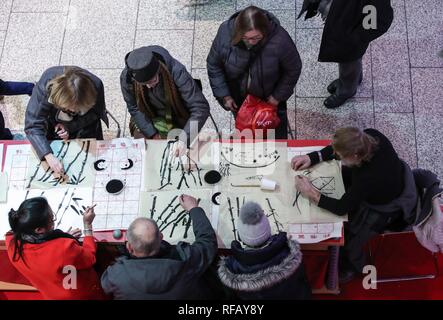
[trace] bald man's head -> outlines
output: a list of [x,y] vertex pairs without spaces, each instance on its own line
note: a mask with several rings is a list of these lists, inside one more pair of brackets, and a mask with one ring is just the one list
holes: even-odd
[[126,236],[129,244],[133,251],[132,254],[138,257],[145,257],[155,255],[159,251],[162,238],[161,234],[157,225],[155,221],[151,219],[145,218],[137,218],[132,222],[127,231]]

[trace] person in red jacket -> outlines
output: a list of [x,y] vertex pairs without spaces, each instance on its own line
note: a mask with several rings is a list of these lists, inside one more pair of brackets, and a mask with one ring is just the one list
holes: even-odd
[[77,239],[81,234],[81,229],[76,229],[66,233],[54,228],[54,214],[46,199],[41,197],[24,200],[17,211],[11,209],[9,213],[9,221],[12,231],[6,235],[6,244],[9,258],[14,267],[38,289],[45,299],[71,299],[80,300],[101,299],[106,298],[101,288],[98,276],[93,267],[96,261],[96,244],[92,235],[92,223],[95,217],[94,208],[88,208],[83,215],[84,227],[84,240],[82,246]]

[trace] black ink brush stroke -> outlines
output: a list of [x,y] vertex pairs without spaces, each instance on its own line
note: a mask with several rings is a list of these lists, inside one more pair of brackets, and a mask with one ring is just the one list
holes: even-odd
[[[272,206],[269,198],[266,198],[266,200],[268,204],[271,214],[270,216],[272,216],[274,220],[274,222],[277,228],[278,232],[282,231],[283,227],[283,225],[277,220],[276,215],[277,217],[277,213],[276,211]],[[280,227],[281,225],[281,229]]]
[[[69,150],[70,144],[72,142],[68,141],[69,142],[63,144],[66,144],[66,149],[62,155],[61,156],[59,160],[61,161],[59,162],[63,162],[63,161],[67,154]],[[49,178],[53,177],[54,172],[52,169],[45,179],[43,179],[43,182],[46,182]],[[56,180],[55,178],[54,181]]]
[[176,211],[180,205],[180,203],[178,203],[169,213],[163,221],[162,219],[161,225],[160,223],[159,228],[168,222],[168,220],[175,212],[176,214]]
[[182,220],[187,214],[187,212],[186,210],[182,210],[177,216],[177,217],[169,222],[160,229],[162,232],[167,229],[170,225],[174,225],[173,226],[170,233],[170,237],[172,237],[175,229]]
[[223,152],[221,152],[221,154],[225,161],[231,165],[235,166],[239,168],[251,169],[264,168],[269,166],[277,162],[280,157],[280,155],[275,158],[273,162],[264,165],[256,166],[246,166],[238,165],[228,160],[225,156]]
[[[30,188],[30,186],[32,182],[35,178],[40,168],[43,161],[40,161],[39,165],[37,167],[36,171],[33,176],[32,176],[30,180],[27,188]],[[63,150],[65,145],[67,145],[63,142],[62,141],[61,146],[56,155],[56,158],[58,158]],[[41,178],[39,179],[38,180],[38,181],[42,181],[42,180],[50,170],[51,169],[48,165],[48,167]]]
[[75,190],[76,189],[72,190],[71,197],[70,197],[68,202],[62,214],[62,215],[58,221],[57,226],[58,227],[61,223],[65,214],[69,208],[71,204],[71,201],[75,194]]
[[155,211],[157,196],[154,196],[152,206],[150,212],[150,217],[152,220],[155,212]]
[[188,235],[188,232],[190,228],[192,220],[191,222],[191,220],[189,216],[187,221],[183,238],[186,239],[187,239]]
[[175,201],[178,197],[179,196],[174,196],[172,200],[170,202],[157,218],[156,220],[157,222],[162,221],[162,218],[163,216],[169,208],[172,208],[172,206]]
[[233,227],[234,239],[237,240],[237,232],[235,224],[234,215],[232,206],[231,201],[232,200],[228,197],[227,199],[229,208],[229,213],[231,218],[231,222]]
[[86,144],[85,158],[84,159],[82,163],[82,166],[78,174],[77,182],[76,184],[78,185],[80,183],[82,175],[88,159],[90,146],[91,142],[89,139]]

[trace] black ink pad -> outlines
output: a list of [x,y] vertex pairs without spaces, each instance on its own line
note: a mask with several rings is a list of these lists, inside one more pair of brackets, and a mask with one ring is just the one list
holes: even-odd
[[219,182],[221,179],[221,175],[218,171],[214,170],[210,170],[212,171],[208,171],[204,176],[204,179],[206,183],[210,184],[214,184]]
[[118,194],[122,191],[124,187],[124,183],[120,180],[116,179],[111,179],[106,185],[106,191],[109,193],[114,194]]

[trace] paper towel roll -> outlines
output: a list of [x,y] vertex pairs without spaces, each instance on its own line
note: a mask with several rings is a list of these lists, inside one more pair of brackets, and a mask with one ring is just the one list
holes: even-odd
[[274,191],[275,190],[277,186],[277,182],[264,178],[261,181],[261,189],[264,190]]

